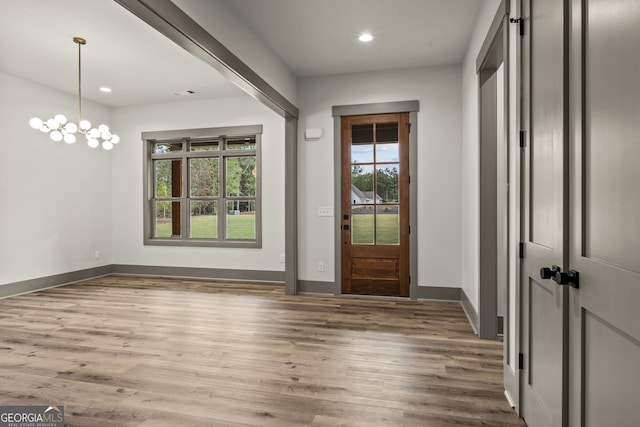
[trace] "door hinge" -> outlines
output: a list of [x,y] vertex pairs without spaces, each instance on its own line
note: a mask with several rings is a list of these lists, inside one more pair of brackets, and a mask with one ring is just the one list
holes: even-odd
[[518,369],[524,369],[524,355],[523,353],[519,353],[518,358]]
[[524,258],[525,254],[525,244],[524,242],[520,242],[519,245],[519,258],[522,259]]
[[411,132],[411,128],[412,124],[411,123],[407,123],[408,127],[408,131],[409,133]]
[[520,36],[524,36],[524,22],[523,18],[510,18],[509,22],[519,24],[519,34]]
[[525,148],[526,146],[525,133],[526,132],[521,130],[519,133],[519,143],[521,148]]

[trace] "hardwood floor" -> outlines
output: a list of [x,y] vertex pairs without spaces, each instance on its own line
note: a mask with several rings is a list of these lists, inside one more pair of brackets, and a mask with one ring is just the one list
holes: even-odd
[[0,405],[64,405],[67,426],[428,426],[525,426],[511,410],[502,394],[502,343],[476,339],[458,303],[309,296],[286,296],[281,285],[113,276],[0,300]]

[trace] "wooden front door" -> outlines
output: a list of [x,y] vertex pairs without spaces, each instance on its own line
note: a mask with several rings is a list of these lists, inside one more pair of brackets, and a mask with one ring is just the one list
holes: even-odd
[[[566,132],[565,63],[565,46],[564,3],[556,0],[524,0],[523,16],[525,25],[522,60],[523,78],[523,126],[527,137],[523,160],[523,201],[522,236],[525,246],[521,269],[521,314],[523,366],[521,372],[521,414],[529,427],[562,427],[566,425],[566,381],[565,370],[567,357],[566,348],[568,328],[566,315],[568,296],[567,287],[559,285],[550,278],[551,271],[566,269],[568,257],[566,235],[567,227],[566,148],[568,144]],[[548,268],[550,272],[541,278],[540,268]]]
[[342,204],[341,208],[342,238],[342,293],[409,297],[409,113],[343,117],[341,122],[342,132]]

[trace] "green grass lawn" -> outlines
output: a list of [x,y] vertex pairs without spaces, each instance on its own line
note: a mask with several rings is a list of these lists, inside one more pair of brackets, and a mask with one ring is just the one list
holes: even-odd
[[[245,214],[241,215],[227,215],[227,239],[251,240],[255,239],[255,214]],[[191,238],[217,238],[217,215],[200,215],[191,217]],[[157,224],[156,233],[156,237],[171,237],[171,222],[165,223]]]
[[[398,214],[389,213],[385,214],[378,213],[377,218],[377,229],[376,244],[399,244],[399,231]],[[352,216],[352,244],[374,244],[374,214],[357,214]]]
[[[255,215],[251,214],[227,215],[228,239],[250,240],[255,239]],[[391,213],[384,214],[380,213],[377,216],[377,229],[376,244],[399,244],[399,230],[398,215]],[[374,214],[357,214],[352,216],[352,243],[357,244],[374,244]],[[217,215],[200,215],[191,218],[191,238],[217,238]],[[157,224],[157,237],[171,237],[171,222]]]

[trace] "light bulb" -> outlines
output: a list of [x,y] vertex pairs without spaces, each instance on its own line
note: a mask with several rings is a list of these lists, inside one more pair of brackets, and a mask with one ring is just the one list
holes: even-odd
[[111,138],[112,134],[108,131],[105,131],[101,132],[101,137],[105,140],[109,140]]
[[107,125],[103,124],[102,124],[98,126],[98,130],[101,132],[107,132],[109,131],[109,127]]
[[58,127],[58,122],[54,119],[53,118],[48,120],[47,121],[46,123],[50,130],[51,129],[57,129]]
[[111,136],[111,142],[114,144],[118,144],[120,141],[119,135],[113,134]]
[[56,114],[58,115],[54,116],[54,119],[58,124],[63,125],[67,122],[67,117],[62,114]]
[[111,150],[113,148],[113,144],[109,141],[105,141],[102,143],[102,147],[106,150]]
[[63,138],[62,132],[55,130],[50,133],[50,137],[52,140],[57,142],[62,140]]
[[78,130],[78,128],[76,124],[70,122],[66,124],[64,128],[68,134],[69,133],[72,134],[77,132]]
[[35,129],[39,129],[42,127],[43,123],[41,119],[35,117],[31,119],[30,119],[29,123],[32,128]]
[[79,123],[79,125],[80,129],[85,130],[87,130],[91,128],[91,123],[87,120],[81,120]]
[[93,138],[98,138],[100,135],[100,131],[98,129],[94,128],[93,128],[87,133]]
[[90,146],[88,147],[94,148],[98,147],[99,143],[97,139],[93,138],[89,138],[91,139],[88,139],[87,144]]
[[64,142],[68,144],[72,144],[75,143],[76,139],[75,135],[70,133],[65,135],[64,136]]

